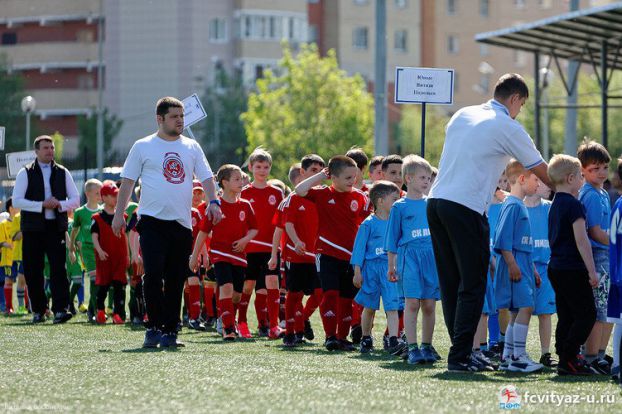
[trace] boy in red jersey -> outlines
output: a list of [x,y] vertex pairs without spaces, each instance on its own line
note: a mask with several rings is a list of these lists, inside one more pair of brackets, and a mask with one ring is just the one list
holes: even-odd
[[272,243],[275,227],[271,222],[278,207],[283,198],[283,194],[281,190],[267,183],[272,164],[272,156],[266,151],[258,147],[249,157],[249,170],[253,175],[253,182],[242,190],[241,196],[250,202],[255,213],[258,225],[258,234],[250,243],[247,248],[248,264],[242,297],[240,303],[238,317],[238,327],[240,335],[247,338],[251,337],[247,322],[246,316],[248,304],[254,288],[256,293],[255,302],[255,308],[257,313],[259,336],[269,336],[272,340],[280,337],[282,332],[278,325],[279,305],[280,300],[278,266],[272,271],[268,268],[272,247]]
[[[110,286],[114,289],[114,303],[113,324],[123,324],[124,320],[120,315],[124,314],[125,298],[125,286],[127,282],[127,275],[126,270],[129,265],[129,254],[127,236],[124,231],[119,238],[112,232],[112,223],[117,203],[118,187],[110,180],[101,187],[101,196],[104,206],[102,211],[93,215],[91,227],[92,238],[95,252],[96,266],[97,304],[97,310],[96,323],[101,324],[106,324],[105,302]],[[128,231],[135,225],[135,215],[127,226]],[[125,217],[127,222],[127,213]]]
[[372,183],[383,179],[382,164],[384,160],[384,156],[374,156],[370,161],[368,171],[369,178],[372,182]]
[[[329,350],[354,350],[352,343],[346,340],[350,327],[352,316],[352,301],[357,291],[352,283],[353,270],[349,262],[356,234],[359,226],[369,213],[369,202],[366,195],[353,187],[358,171],[355,161],[345,156],[335,156],[328,162],[328,168],[300,183],[296,188],[296,193],[314,202],[318,211],[319,225],[317,249],[320,263],[319,275],[323,293],[323,297],[320,309],[326,337],[325,347]],[[332,185],[313,188],[326,179],[332,179]]]
[[211,221],[204,218],[201,223],[192,254],[189,260],[190,271],[196,271],[201,250],[209,233],[212,232],[209,255],[210,262],[214,264],[215,273],[219,288],[219,305],[223,326],[223,340],[235,340],[235,314],[234,305],[239,303],[243,288],[244,280],[244,274],[247,263],[245,250],[248,244],[258,233],[255,215],[249,202],[239,198],[242,187],[242,176],[240,168],[234,165],[227,164],[220,167],[217,173],[217,180],[224,193],[219,197],[223,218],[215,227]]
[[[203,265],[202,260],[200,260],[200,266],[198,272],[189,274],[184,291],[184,300],[186,305],[188,317],[188,328],[196,330],[205,330],[205,326],[199,319],[201,310],[200,283],[200,276]],[[195,241],[199,231],[199,225],[202,219],[202,215],[198,209],[199,205],[205,201],[205,193],[203,188],[201,182],[197,180],[193,180],[193,191],[191,215],[192,223],[192,229],[193,241]],[[206,252],[204,248],[201,253]],[[202,253],[199,257],[204,257]]]

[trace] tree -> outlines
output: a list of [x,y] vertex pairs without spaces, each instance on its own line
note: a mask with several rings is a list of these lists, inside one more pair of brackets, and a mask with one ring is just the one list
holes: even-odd
[[217,69],[214,84],[206,89],[202,99],[207,113],[206,120],[192,127],[198,140],[203,144],[213,169],[226,163],[242,164],[245,158],[245,153],[247,142],[245,128],[239,116],[246,111],[248,94],[245,88],[241,74],[237,72],[231,75],[221,69]]
[[59,131],[55,131],[55,133],[49,136],[52,138],[54,144],[55,150],[55,152],[54,157],[56,162],[61,162],[61,161],[63,157],[64,143],[65,138],[64,137]]
[[[411,153],[420,155],[421,143],[421,105],[404,105],[402,108],[401,118],[396,127],[395,133],[397,152],[404,156]],[[434,166],[438,166],[445,138],[445,128],[450,117],[444,114],[432,106],[428,106],[426,112],[425,151],[425,158]]]
[[320,57],[316,45],[303,45],[298,55],[294,57],[290,48],[284,43],[283,50],[284,55],[275,71],[267,70],[264,77],[256,82],[257,90],[249,95],[248,110],[242,116],[248,140],[247,150],[251,151],[260,145],[271,152],[273,159],[273,175],[284,179],[291,164],[307,153],[316,153],[327,159],[336,154],[343,154],[354,145],[361,147],[371,154],[373,138],[373,99],[366,89],[364,81],[360,75],[349,76],[339,68],[334,50],[330,50],[324,58]]
[[[84,157],[86,151],[87,157],[90,166],[94,167],[96,163],[97,145],[97,115],[89,116],[80,116],[78,119],[78,131],[79,139],[78,146],[80,159]],[[123,124],[122,120],[118,118],[113,114],[109,114],[108,109],[104,108],[103,114],[104,118],[104,165],[110,165],[118,161],[116,151],[112,150],[112,143],[114,139],[120,131]]]
[[[26,94],[24,88],[24,80],[20,75],[8,72],[8,64],[5,56],[0,54],[0,101],[2,108],[0,111],[0,126],[5,126],[5,152],[21,151],[25,150],[24,146],[25,130],[25,116],[21,110],[21,101]],[[5,163],[4,157],[2,157],[2,165]]]

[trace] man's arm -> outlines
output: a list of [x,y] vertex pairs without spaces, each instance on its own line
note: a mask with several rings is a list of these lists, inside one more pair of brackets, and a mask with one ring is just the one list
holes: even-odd
[[318,173],[306,179],[297,185],[295,189],[296,194],[304,198],[308,193],[310,189],[322,183],[326,179],[330,178],[327,167],[325,169]]
[[217,189],[215,181],[213,177],[210,177],[202,182],[202,185],[205,191],[207,197],[208,203],[206,214],[208,220],[211,220],[214,225],[221,221],[222,217],[222,212],[219,205],[211,201],[217,200]]
[[125,211],[130,197],[136,181],[127,178],[123,178],[121,184],[118,195],[117,201],[117,205],[115,213],[113,220],[112,227],[114,234],[119,238],[122,230],[125,231],[126,222],[124,216]]
[[25,194],[28,186],[28,177],[25,169],[23,167],[19,172],[16,178],[15,185],[14,189],[12,194],[13,206],[22,210],[31,212],[40,213],[43,211],[43,202],[39,201],[35,201],[29,200],[25,198]]
[[543,162],[530,169],[545,185],[554,191],[555,189],[554,185],[553,184],[550,180],[547,173],[548,168],[548,164],[545,162]]
[[69,210],[74,210],[79,207],[80,201],[80,197],[71,173],[67,169],[65,172],[65,182],[67,194],[67,200],[59,200],[60,205],[59,210],[61,212],[65,212]]

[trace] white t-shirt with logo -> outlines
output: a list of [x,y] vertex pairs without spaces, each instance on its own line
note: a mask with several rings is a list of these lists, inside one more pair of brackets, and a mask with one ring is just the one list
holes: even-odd
[[125,162],[121,176],[135,181],[141,178],[141,195],[137,212],[139,216],[144,215],[163,220],[174,220],[186,227],[191,229],[191,215],[193,175],[202,182],[213,177],[212,171],[199,144],[194,140],[182,135],[176,141],[167,141],[154,134],[138,140],[132,146]]
[[525,168],[530,169],[544,162],[531,138],[519,122],[511,118],[506,107],[495,100],[480,105],[466,107],[456,112],[447,125],[445,141],[439,164],[439,173],[430,191],[429,198],[449,200],[465,206],[481,214],[487,210],[499,179],[507,164],[512,157],[522,163]]

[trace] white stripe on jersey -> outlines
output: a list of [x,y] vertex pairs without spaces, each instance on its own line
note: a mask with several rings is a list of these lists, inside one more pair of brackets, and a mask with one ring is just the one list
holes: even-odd
[[[305,252],[304,254],[314,258],[316,257],[316,255],[309,252]],[[295,251],[295,247],[291,246],[290,244],[286,244],[287,247],[293,251]]]
[[320,240],[329,245],[337,249],[347,253],[352,256],[352,252],[343,247],[340,246],[328,240],[321,236],[319,236],[319,240]]
[[243,259],[236,256],[225,253],[217,250],[211,249],[210,252],[225,257],[231,258],[239,261],[245,264],[247,264],[247,261]]
[[268,243],[255,240],[251,240],[250,243],[253,243],[269,247],[272,247],[272,244]]

